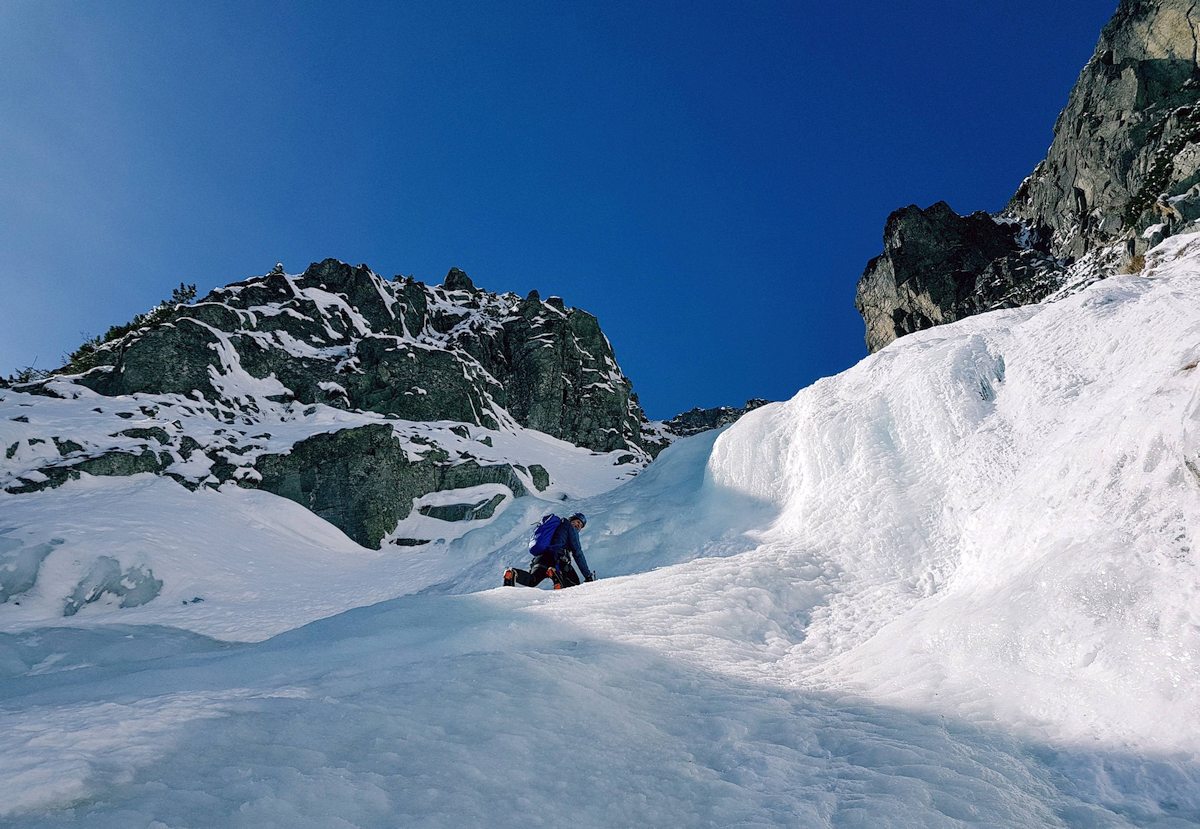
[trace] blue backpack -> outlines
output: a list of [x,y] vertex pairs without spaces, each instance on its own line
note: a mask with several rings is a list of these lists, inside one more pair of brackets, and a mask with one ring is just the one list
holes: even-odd
[[555,532],[564,520],[555,514],[544,515],[535,527],[530,540],[529,550],[531,555],[536,556],[544,552],[549,548]]

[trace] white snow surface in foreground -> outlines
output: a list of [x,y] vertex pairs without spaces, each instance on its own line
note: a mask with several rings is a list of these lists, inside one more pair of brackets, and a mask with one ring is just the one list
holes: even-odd
[[[6,826],[333,827],[334,826],[1192,827],[1200,823],[1200,236],[1173,237],[1149,255],[1143,274],[1112,278],[1052,304],[992,313],[905,337],[856,367],[755,412],[721,434],[679,440],[640,476],[615,490],[569,503],[518,499],[486,526],[440,547],[385,555],[363,552],[292,504],[263,494],[225,490],[198,494],[156,479],[80,481],[49,493],[0,500],[9,535],[34,532],[27,524],[62,497],[76,510],[79,533],[95,529],[102,544],[125,540],[184,571],[178,551],[162,559],[158,544],[197,556],[187,576],[164,577],[163,596],[137,609],[83,609],[69,628],[10,629],[0,638],[0,815]],[[504,562],[519,563],[528,523],[550,508],[589,514],[584,546],[602,581],[562,592],[494,587]],[[185,505],[236,554],[180,542],[173,523]],[[171,579],[204,580],[209,599],[185,606]],[[103,517],[113,504],[138,497],[105,541]],[[239,625],[300,626],[261,641]],[[339,578],[321,556],[335,556],[345,565]],[[401,597],[341,612],[388,594]]]

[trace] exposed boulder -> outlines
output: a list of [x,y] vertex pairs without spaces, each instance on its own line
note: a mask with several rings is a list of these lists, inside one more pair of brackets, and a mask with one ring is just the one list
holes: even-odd
[[4,491],[10,494],[24,494],[57,488],[70,481],[79,479],[81,472],[96,476],[124,477],[142,473],[162,473],[173,461],[169,454],[142,449],[136,452],[114,450],[68,463],[50,465],[19,478],[17,482],[4,487]]
[[[242,486],[259,488],[292,500],[333,524],[363,546],[379,549],[382,540],[412,511],[414,500],[433,492],[466,488],[488,483],[505,485],[515,497],[528,493],[516,472],[509,464],[482,465],[474,461],[460,462],[432,445],[419,454],[404,447],[389,424],[375,424],[314,436],[295,444],[287,455],[268,454],[259,457],[255,465],[256,477],[240,480]],[[490,517],[497,503],[471,504],[472,518]]]
[[539,464],[529,464],[528,471],[536,490],[543,491],[549,487],[551,480],[548,470],[543,466]]

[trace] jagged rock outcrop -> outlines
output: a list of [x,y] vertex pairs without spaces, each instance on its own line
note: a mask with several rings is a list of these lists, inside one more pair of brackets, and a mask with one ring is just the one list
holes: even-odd
[[963,217],[954,212],[944,201],[923,210],[913,205],[894,212],[886,222],[883,253],[869,262],[856,290],[856,306],[865,321],[867,347],[873,352],[901,336],[982,311],[1015,306],[1039,299],[1061,284],[1062,267],[1042,249],[1032,244],[1022,225],[997,221],[982,211]]
[[687,437],[734,423],[745,414],[770,402],[766,399],[754,398],[747,401],[743,407],[734,407],[726,406],[707,408],[697,407],[666,420],[650,423],[644,431],[648,449],[655,455],[679,438]]
[[984,311],[1038,302],[1057,292],[1136,266],[1139,254],[1200,216],[1200,14],[1191,0],[1122,0],[1074,87],[1054,129],[1054,137],[1047,156],[1021,184],[1005,211],[994,217],[981,213],[961,217],[942,202],[923,211],[911,205],[888,217],[882,254],[869,263],[858,285],[856,304],[865,321],[867,347],[872,353],[902,335]]
[[431,287],[409,279],[383,280],[366,268],[329,259],[311,266],[298,278],[277,271],[215,290],[198,303],[178,307],[165,322],[102,347],[89,357],[94,365],[78,381],[103,394],[168,393],[236,401],[242,408],[253,408],[259,399],[290,400],[379,413],[415,421],[451,420],[493,428],[512,421],[594,450],[642,449],[641,425],[645,418],[595,317],[554,297],[498,295],[478,290],[463,271],[451,269],[443,285]]
[[679,414],[663,423],[666,430],[679,437],[685,437],[725,426],[734,423],[745,414],[770,402],[766,399],[754,398],[747,401],[743,407],[734,407],[726,406],[711,408],[703,408],[697,407]]
[[1083,69],[1056,124],[1047,157],[1021,185],[1008,208],[1009,214],[1051,229],[1053,249],[1058,256],[1077,258],[1096,248],[1118,242],[1129,242],[1129,254],[1145,250],[1140,231],[1169,217],[1154,205],[1163,194],[1180,213],[1177,224],[1200,217],[1200,199],[1192,190],[1200,181],[1200,65],[1196,62],[1200,34],[1200,14],[1193,0],[1124,0],[1103,31],[1093,55]]
[[[145,472],[162,474],[173,460],[168,453],[158,453],[147,448],[132,451],[109,451],[96,455],[79,459],[69,459],[43,467],[35,473],[4,488],[9,494],[23,494],[56,488],[70,481],[79,479],[81,473],[103,477],[125,477]],[[71,454],[83,454],[81,450]],[[16,450],[14,445],[9,450]]]

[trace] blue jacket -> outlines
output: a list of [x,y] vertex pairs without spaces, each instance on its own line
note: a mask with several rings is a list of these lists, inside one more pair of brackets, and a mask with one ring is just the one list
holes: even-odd
[[584,556],[580,539],[578,532],[570,521],[563,519],[555,531],[544,555],[553,557],[554,561],[560,566],[569,565],[572,555],[581,574],[585,579],[590,575],[591,571]]

